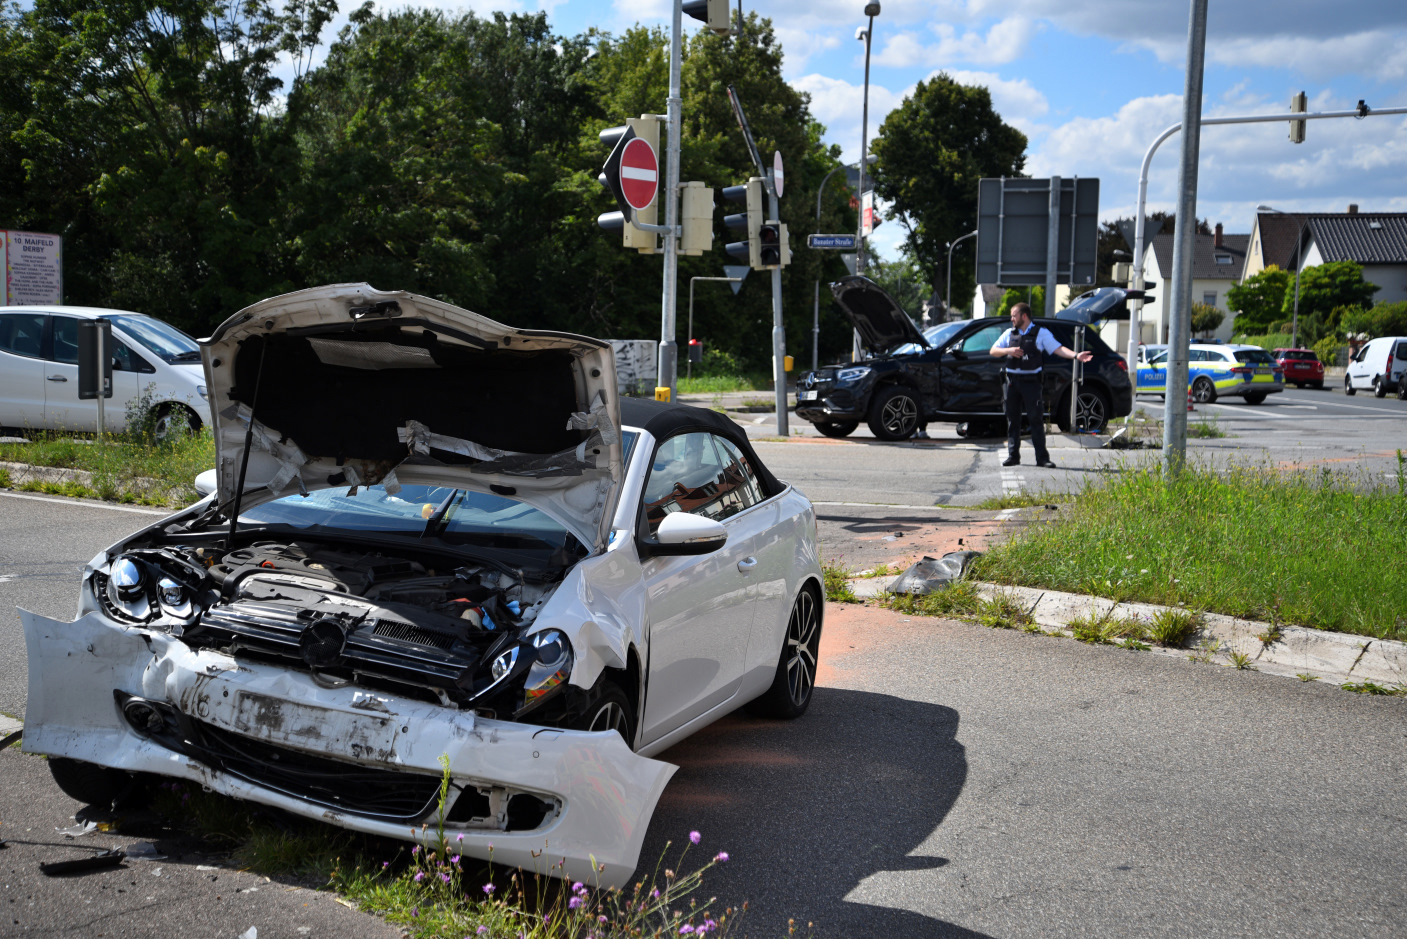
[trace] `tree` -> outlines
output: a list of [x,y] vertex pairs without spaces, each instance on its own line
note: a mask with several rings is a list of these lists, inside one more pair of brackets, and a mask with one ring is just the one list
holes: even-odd
[[1033,317],[1044,317],[1045,302],[1044,286],[1015,287],[1007,288],[995,309],[989,307],[986,315],[990,317],[997,316],[1005,317],[1009,316],[1011,307],[1020,302],[1025,302],[1030,305]]
[[1224,322],[1224,315],[1223,311],[1212,305],[1200,302],[1193,302],[1191,309],[1191,327],[1192,333],[1206,335],[1215,331]]
[[1236,312],[1235,324],[1238,332],[1250,334],[1255,330],[1267,329],[1281,318],[1286,289],[1290,284],[1290,275],[1273,264],[1227,290],[1227,306]]
[[888,261],[874,254],[868,258],[866,274],[894,298],[904,312],[917,323],[921,322],[923,314],[923,304],[929,297],[927,280],[912,257],[904,250],[896,260]]
[[1380,303],[1369,309],[1351,308],[1344,311],[1340,325],[1344,333],[1361,338],[1374,338],[1382,336],[1407,335],[1407,300],[1393,303]]
[[[1024,166],[1027,137],[1004,122],[994,109],[986,87],[961,85],[943,72],[919,85],[884,121],[871,147],[878,160],[873,169],[877,195],[893,203],[889,218],[897,218],[906,231],[905,246],[925,274],[933,294],[942,292],[946,279],[947,245],[976,227],[978,181],[983,177],[1020,176]],[[966,246],[953,253],[953,296],[970,296],[975,289],[973,249]]]
[[[1379,286],[1364,281],[1361,266],[1352,260],[1327,263],[1304,268],[1300,273],[1298,311],[1302,320],[1307,314],[1318,313],[1328,315],[1337,306],[1367,306],[1371,301]],[[1281,303],[1281,313],[1287,317],[1293,314],[1295,307],[1295,290],[1291,282]]]

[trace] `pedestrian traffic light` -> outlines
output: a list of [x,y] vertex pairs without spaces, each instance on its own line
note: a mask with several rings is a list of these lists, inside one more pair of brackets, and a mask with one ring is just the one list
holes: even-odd
[[701,182],[694,181],[681,183],[681,234],[678,251],[683,255],[698,256],[712,249],[713,241],[714,190]]
[[704,22],[709,29],[718,35],[731,35],[729,5],[729,0],[685,0],[681,6],[682,13]]
[[759,232],[764,219],[764,181],[762,177],[753,177],[746,184],[724,188],[722,193],[724,200],[745,203],[746,212],[724,216],[724,223],[726,227],[745,237],[744,241],[728,243],[725,249],[727,254],[747,262],[752,269],[761,269]]
[[696,338],[691,338],[688,343],[688,362],[698,364],[702,362],[703,354],[703,344],[701,340]]
[[622,162],[627,144],[633,139],[639,138],[650,144],[651,149],[658,155],[659,143],[659,122],[653,115],[643,115],[639,118],[628,119],[625,125],[605,129],[598,134],[601,142],[612,149],[597,180],[616,198],[619,210],[598,215],[598,226],[607,231],[622,231],[622,246],[635,249],[644,254],[652,254],[657,252],[657,239],[654,233],[638,228],[632,221],[656,225],[658,214],[658,198],[654,199],[645,209],[632,209],[626,199],[622,178]]
[[[1306,120],[1290,120],[1289,141],[1298,144],[1304,142],[1306,133]],[[1307,100],[1305,92],[1302,91],[1292,96],[1291,113],[1304,113],[1307,109]]]
[[787,226],[776,220],[767,220],[759,229],[759,255],[760,267],[767,269],[783,267],[790,263],[790,255]]

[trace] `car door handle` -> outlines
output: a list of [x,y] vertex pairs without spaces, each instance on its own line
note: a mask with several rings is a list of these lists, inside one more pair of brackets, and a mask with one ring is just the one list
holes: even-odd
[[757,565],[757,560],[753,557],[748,557],[738,561],[737,568],[740,572],[747,573],[753,570]]
[[47,381],[60,382],[67,382],[68,379],[62,375],[52,375],[47,377]]

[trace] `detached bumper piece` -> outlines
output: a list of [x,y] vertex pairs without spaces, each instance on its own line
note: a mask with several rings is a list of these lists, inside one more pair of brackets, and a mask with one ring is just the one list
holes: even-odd
[[226,795],[277,807],[294,814],[383,837],[433,840],[437,802],[444,759],[451,777],[446,829],[464,855],[611,888],[626,885],[636,865],[649,819],[675,767],[634,754],[616,732],[591,733],[487,719],[469,711],[347,684],[331,686],[320,676],[279,664],[192,646],[169,634],[113,623],[94,612],[68,624],[21,611],[30,667],[24,749],[124,770],[188,780]]

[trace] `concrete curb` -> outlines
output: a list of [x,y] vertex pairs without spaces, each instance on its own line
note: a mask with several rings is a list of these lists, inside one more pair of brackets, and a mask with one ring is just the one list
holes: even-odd
[[[1231,653],[1246,655],[1256,670],[1283,676],[1311,675],[1340,685],[1352,682],[1370,682],[1387,687],[1407,686],[1407,642],[1378,639],[1295,626],[1280,626],[1280,637],[1269,645],[1257,637],[1270,633],[1268,623],[1209,613],[1203,616],[1203,625],[1189,647],[1176,649],[1152,648],[1159,654],[1185,656],[1194,654],[1212,663],[1232,665]],[[1150,619],[1158,612],[1172,608],[1151,604],[1131,602],[1120,603],[1106,598],[1023,587],[977,583],[983,596],[1007,595],[1025,608],[1039,626],[1070,636],[1069,622],[1078,618],[1108,616]],[[857,596],[867,600],[885,592],[892,580],[887,578],[851,579],[850,584]]]
[[[9,472],[11,486],[17,489],[27,483],[51,483],[55,484],[76,483],[93,489],[93,474],[89,471],[67,468],[46,467],[20,463],[0,461],[0,468]],[[179,490],[159,479],[140,477],[132,477],[122,480],[128,490],[140,496],[158,497],[173,505],[182,504],[178,498]]]

